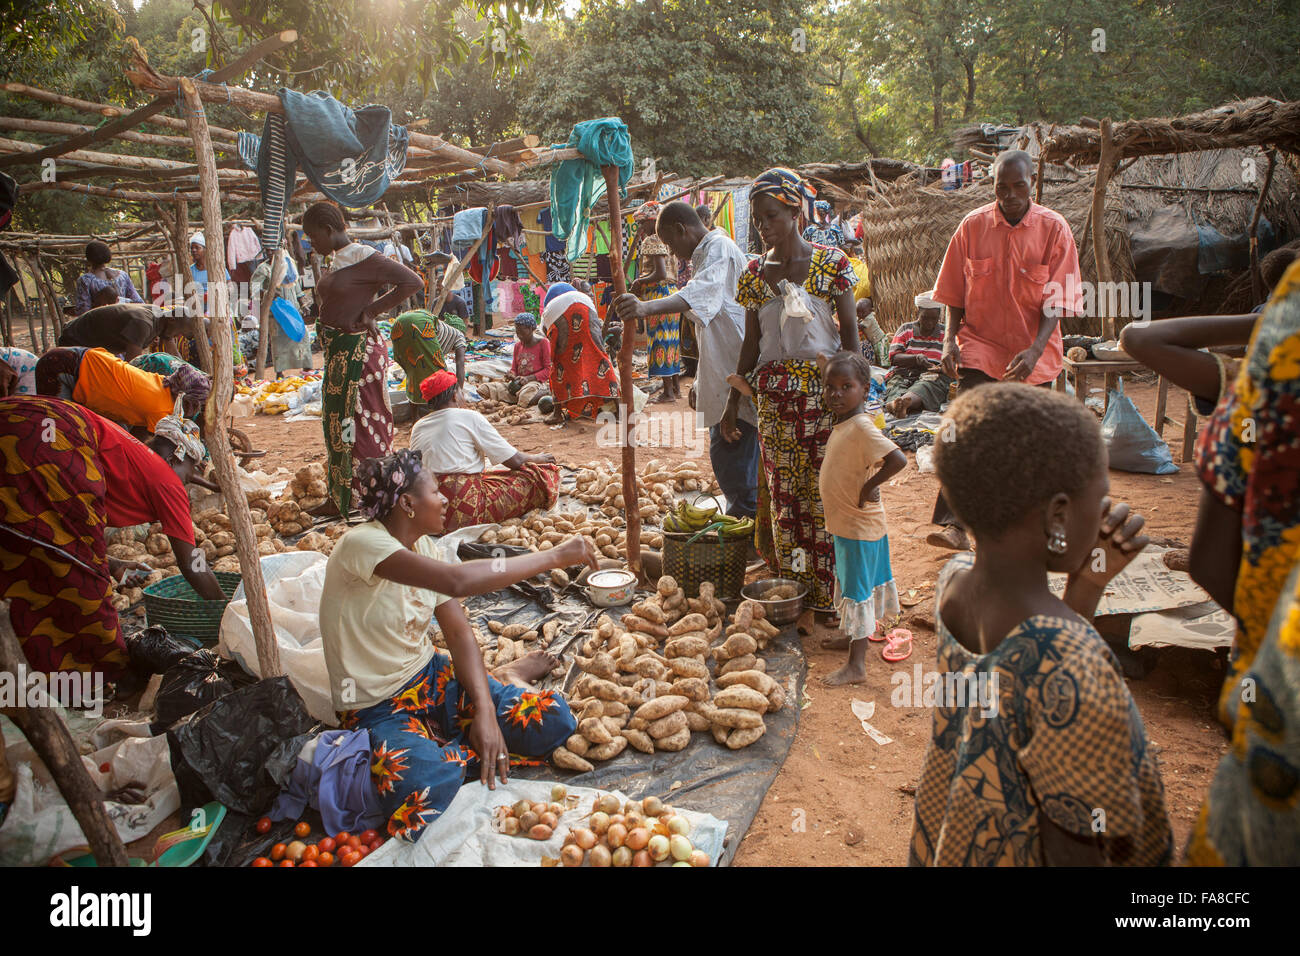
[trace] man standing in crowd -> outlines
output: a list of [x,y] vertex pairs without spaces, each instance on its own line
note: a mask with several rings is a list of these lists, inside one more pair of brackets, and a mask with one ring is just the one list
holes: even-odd
[[733,240],[720,229],[707,229],[694,208],[683,201],[667,203],[658,216],[655,232],[679,260],[690,260],[693,276],[676,294],[659,300],[642,301],[632,294],[623,294],[613,302],[619,319],[625,323],[643,317],[682,312],[694,323],[699,352],[698,370],[691,392],[698,425],[710,428],[710,464],[726,498],[728,514],[753,517],[757,511],[758,446],[755,410],[748,399],[744,399],[737,421],[741,436],[735,443],[724,440],[720,424],[730,390],[725,377],[736,368],[744,333],[744,311],[734,298],[737,282],[746,265],[746,258]]
[[[998,381],[1016,381],[1049,387],[1061,371],[1063,359],[1059,319],[1062,313],[1074,314],[1080,306],[1078,291],[1074,302],[1063,303],[1063,292],[1047,293],[1049,283],[1058,290],[1080,290],[1081,274],[1076,246],[1069,225],[1059,213],[1033,202],[1035,176],[1032,158],[1022,150],[1009,150],[998,155],[993,168],[995,200],[966,214],[948,245],[932,298],[948,308],[941,365],[943,373],[958,380],[958,392]],[[967,535],[940,492],[931,521],[943,527],[926,538],[931,545],[964,551],[971,546]]]

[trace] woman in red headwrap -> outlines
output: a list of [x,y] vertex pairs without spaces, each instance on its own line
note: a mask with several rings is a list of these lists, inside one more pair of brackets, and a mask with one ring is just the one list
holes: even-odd
[[[477,524],[498,523],[537,508],[551,508],[557,499],[560,474],[551,454],[526,454],[515,449],[482,414],[463,405],[455,374],[442,369],[422,381],[421,393],[431,410],[411,429],[410,448],[421,453],[423,466],[436,476],[441,493],[449,500],[443,523],[448,531]],[[493,465],[504,465],[505,471],[485,471],[485,458]]]

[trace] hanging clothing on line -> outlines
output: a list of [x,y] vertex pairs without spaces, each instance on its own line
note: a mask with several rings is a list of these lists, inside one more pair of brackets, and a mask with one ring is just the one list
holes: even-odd
[[393,125],[389,108],[372,104],[355,111],[323,91],[302,94],[284,87],[277,91],[285,113],[268,112],[262,136],[241,132],[238,137],[240,158],[248,168],[257,171],[264,207],[263,246],[269,254],[279,249],[283,238],[285,212],[299,166],[310,182],[331,199],[348,208],[364,207],[380,200],[388,185],[405,167],[409,134],[405,127]]
[[566,146],[580,150],[585,158],[562,161],[552,171],[550,187],[551,205],[555,236],[566,241],[566,255],[570,262],[581,256],[587,249],[587,230],[591,209],[604,196],[606,189],[601,167],[617,166],[620,195],[626,198],[626,185],[631,179],[634,163],[629,134],[626,124],[615,116],[582,122],[574,126]]
[[519,214],[513,205],[507,204],[502,204],[495,207],[494,222],[494,231],[497,244],[512,250],[521,249],[524,243],[523,225]]
[[254,231],[249,226],[234,226],[227,240],[227,262],[233,267],[239,264],[250,263],[257,259],[261,253],[261,243]]
[[471,244],[478,239],[482,232],[483,218],[486,212],[486,207],[473,207],[453,214],[453,225],[450,239],[452,243],[466,242]]

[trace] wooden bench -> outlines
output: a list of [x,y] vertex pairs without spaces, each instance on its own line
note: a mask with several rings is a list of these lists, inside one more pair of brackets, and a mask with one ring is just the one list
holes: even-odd
[[[1121,374],[1150,370],[1142,363],[1135,360],[1114,361],[1090,359],[1078,362],[1065,358],[1056,386],[1058,391],[1064,391],[1067,374],[1073,374],[1075,393],[1082,403],[1089,396],[1089,383],[1092,376],[1099,375],[1103,376],[1103,415],[1108,406],[1110,394],[1118,385]],[[1153,427],[1162,438],[1165,424],[1177,425],[1177,421],[1167,416],[1169,381],[1160,375]],[[1182,462],[1190,462],[1196,432],[1196,415],[1191,395],[1186,394],[1187,412],[1184,423]]]

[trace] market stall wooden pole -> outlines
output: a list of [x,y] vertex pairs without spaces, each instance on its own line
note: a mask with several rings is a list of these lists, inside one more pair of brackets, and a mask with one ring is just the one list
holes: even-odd
[[[214,356],[213,384],[204,415],[206,436],[235,539],[258,657],[259,675],[263,679],[283,674],[263,578],[257,540],[245,494],[241,488],[227,430],[230,400],[233,391],[232,330],[228,304],[228,284],[215,278],[210,282],[215,306],[211,321]],[[209,275],[225,276],[225,257],[220,200],[215,161],[203,105],[189,78],[181,78],[179,88],[183,99],[182,110],[189,123],[200,170],[204,232],[207,242]]]
[[268,283],[263,289],[259,304],[259,335],[254,374],[255,378],[262,379],[266,368],[270,337],[271,307],[286,273],[285,257],[287,253],[284,247],[287,238],[282,237],[280,248],[272,261]]
[[[1101,145],[1091,206],[1092,236],[1098,283],[1108,283],[1112,281],[1112,272],[1106,236],[1105,221],[1105,202],[1108,183],[1115,168],[1117,159],[1113,142],[1111,121],[1105,118],[1101,123]],[[1102,336],[1108,340],[1115,339],[1115,317],[1110,315],[1107,303],[1109,296],[1099,294],[1095,296],[1102,323]]]
[[1248,233],[1249,242],[1250,267],[1252,290],[1252,297],[1255,303],[1261,302],[1272,290],[1265,289],[1259,261],[1258,246],[1258,225],[1274,173],[1276,161],[1276,149],[1270,149],[1267,155],[1269,161],[1267,171],[1258,196]]
[[35,262],[39,275],[44,281],[46,294],[50,304],[56,343],[63,331],[63,317],[55,294],[53,282],[49,271],[41,260],[40,252],[36,253]]
[[442,309],[450,293],[450,285],[458,277],[464,273],[466,264],[473,259],[491,231],[494,218],[495,204],[491,204],[487,207],[487,212],[483,228],[479,237],[464,256],[458,262],[454,270],[450,269],[444,271],[442,286],[443,291],[437,300],[434,309],[430,311],[436,317],[441,317]]
[[[634,439],[633,400],[633,354],[635,347],[635,330],[624,327],[618,364],[620,418],[622,487],[626,519],[626,542],[628,567],[640,580],[642,576],[640,549],[640,521]],[[622,253],[622,214],[619,190],[619,170],[612,166],[606,166],[601,169],[605,180],[609,220],[611,229],[610,246],[611,271],[615,297],[626,294],[626,281]]]
[[[164,193],[117,189],[72,182],[56,181],[23,184],[22,189],[24,193],[53,190],[59,190],[135,202],[144,202],[165,201],[173,198],[173,193]],[[198,198],[199,193],[182,193],[177,195],[187,198]]]
[[[119,107],[87,101],[47,91],[21,83],[11,82],[0,87],[6,92],[22,95],[40,101],[65,106],[79,112],[95,114],[111,118],[123,115],[123,110]],[[183,120],[164,115],[153,115],[143,121],[148,124],[187,132],[187,126]],[[236,145],[237,139],[237,131],[210,126],[209,130],[213,137]]]
[[[128,866],[128,860],[125,848],[105,809],[103,795],[86,770],[76,744],[54,706],[15,706],[4,713],[19,727],[50,773],[78,823],[99,866]],[[11,675],[19,675],[30,670],[10,618],[8,601],[0,601],[0,670]]]
[[[16,117],[0,117],[0,129],[67,135],[92,131],[95,127],[82,124]],[[124,130],[116,135],[116,139],[150,145],[169,147],[178,146],[188,147],[191,143],[186,137],[163,134],[138,132],[133,130]],[[227,152],[238,150],[234,143],[214,143],[214,149]]]

